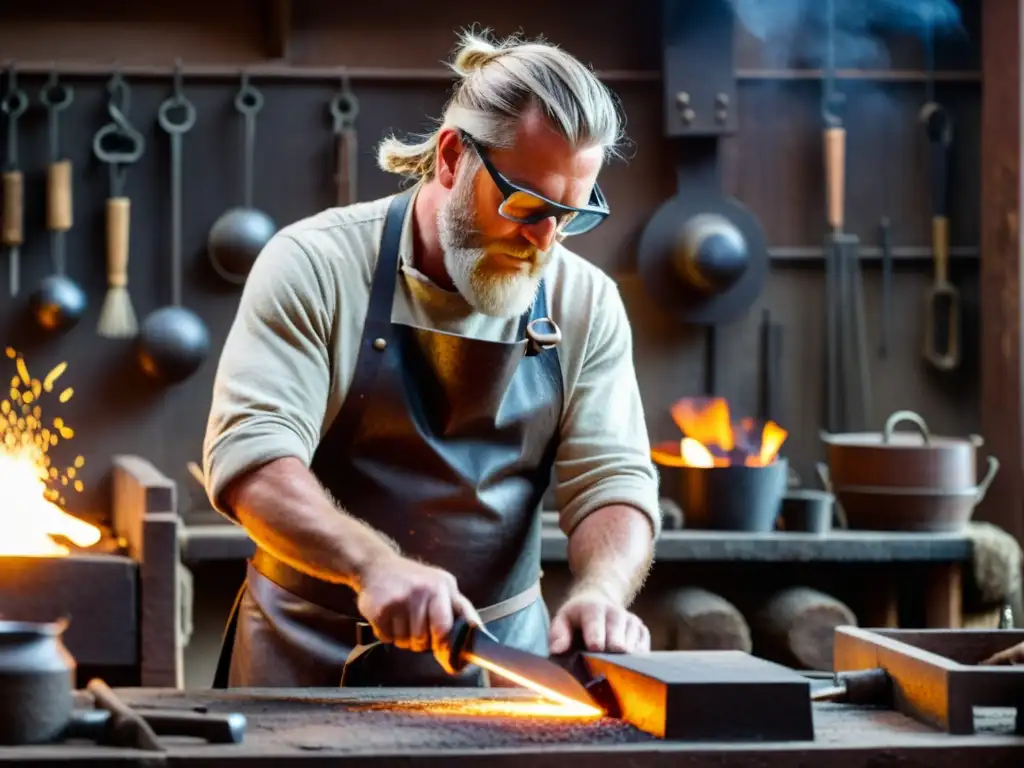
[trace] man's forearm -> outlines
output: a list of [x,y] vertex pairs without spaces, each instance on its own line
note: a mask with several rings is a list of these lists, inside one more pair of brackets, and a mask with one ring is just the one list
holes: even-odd
[[596,589],[604,593],[608,598],[625,607],[632,602],[643,583],[651,566],[653,554],[653,529],[647,516],[635,508],[623,505],[612,505],[589,514],[573,531],[568,542],[568,562],[574,577],[573,592]]
[[277,459],[237,481],[225,491],[224,500],[255,542],[262,548],[295,569],[312,577],[358,589],[361,575],[368,564],[397,553],[397,547],[383,535],[335,506],[311,472],[296,458]]

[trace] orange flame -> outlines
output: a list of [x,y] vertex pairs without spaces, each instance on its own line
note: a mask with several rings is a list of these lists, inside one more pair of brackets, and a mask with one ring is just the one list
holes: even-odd
[[671,417],[684,436],[677,444],[673,441],[662,443],[652,448],[652,459],[661,466],[680,467],[721,467],[733,465],[766,466],[775,461],[788,435],[787,431],[773,421],[763,422],[747,417],[736,422],[732,420],[728,403],[724,398],[683,398],[670,408]]
[[[83,486],[77,475],[84,464],[83,456],[76,457],[72,466],[60,471],[52,465],[49,449],[74,436],[74,431],[59,417],[53,419],[50,426],[45,425],[39,403],[45,393],[53,393],[55,383],[67,367],[62,363],[49,372],[42,381],[32,377],[23,358],[9,347],[5,351],[7,358],[15,361],[16,374],[11,381],[9,396],[0,402],[0,524],[0,556],[63,556],[69,554],[69,549],[53,537],[62,537],[82,548],[96,544],[102,536],[99,529],[66,513],[62,508],[66,501],[56,488],[48,488],[47,483],[82,490]],[[63,404],[72,398],[73,390],[68,388],[59,392],[57,400]]]

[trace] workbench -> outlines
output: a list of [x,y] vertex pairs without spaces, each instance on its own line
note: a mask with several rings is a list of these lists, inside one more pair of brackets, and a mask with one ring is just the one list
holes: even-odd
[[[838,704],[815,704],[814,713],[816,737],[813,742],[761,743],[662,742],[624,723],[607,719],[578,722],[458,714],[458,706],[470,698],[518,698],[518,691],[443,689],[427,690],[362,689],[206,691],[182,692],[169,689],[117,689],[117,694],[131,707],[244,713],[249,723],[242,745],[212,745],[166,740],[169,749],[164,753],[75,744],[0,749],[0,765],[76,763],[89,766],[172,765],[195,768],[230,764],[252,766],[359,765],[364,768],[473,766],[547,768],[701,768],[772,768],[890,766],[940,768],[1024,765],[1024,736],[1014,735],[1014,710],[978,710],[976,734],[968,737],[948,736],[891,711],[860,709]],[[451,702],[454,714],[424,713],[427,706],[436,708],[439,701]]]

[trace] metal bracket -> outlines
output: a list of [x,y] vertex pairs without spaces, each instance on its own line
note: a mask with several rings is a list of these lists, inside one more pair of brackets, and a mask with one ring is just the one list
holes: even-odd
[[665,135],[669,137],[731,135],[737,132],[736,94],[737,90],[733,53],[735,17],[728,0],[663,0],[663,65]]

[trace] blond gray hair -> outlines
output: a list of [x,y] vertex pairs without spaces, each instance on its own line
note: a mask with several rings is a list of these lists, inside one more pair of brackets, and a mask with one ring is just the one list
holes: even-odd
[[486,147],[503,148],[513,144],[518,121],[529,108],[538,107],[557,131],[575,148],[603,147],[606,158],[619,155],[624,133],[624,121],[617,99],[592,71],[573,56],[553,45],[540,41],[525,42],[514,36],[498,42],[490,41],[484,32],[465,31],[461,34],[459,46],[449,67],[460,77],[435,131],[405,142],[392,135],[382,141],[378,150],[378,164],[382,170],[428,181],[434,177],[439,130],[445,127],[460,128]]

